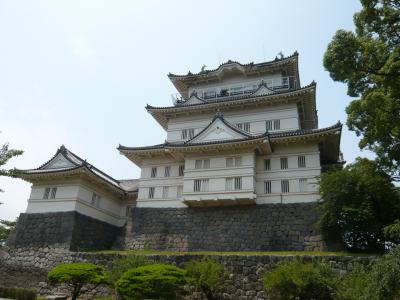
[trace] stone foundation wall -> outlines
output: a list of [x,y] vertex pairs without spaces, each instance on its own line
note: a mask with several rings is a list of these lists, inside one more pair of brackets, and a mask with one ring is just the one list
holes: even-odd
[[7,242],[7,245],[13,247],[46,247],[50,246],[58,248],[63,248],[75,251],[82,250],[93,250],[110,249],[116,238],[120,233],[122,229],[109,224],[78,213],[79,212],[69,212],[43,213],[28,214],[23,212],[19,217],[17,225]]
[[113,247],[119,249],[147,249],[189,251],[253,251],[262,250],[266,251],[273,250],[320,250],[325,246],[315,227],[318,216],[316,209],[316,203],[298,203],[296,204],[272,204],[248,206],[200,208],[134,208],[123,235]]
[[[109,254],[70,252],[64,249],[48,248],[31,248],[11,248],[6,251],[0,251],[0,285],[17,287],[34,288],[42,295],[46,295],[57,292],[67,293],[66,287],[55,287],[48,284],[46,279],[48,270],[62,262],[91,262],[110,267],[113,260],[122,256],[121,254]],[[273,268],[280,262],[293,259],[293,256],[256,255],[209,255],[225,266],[227,273],[224,284],[223,299],[264,300],[270,299],[263,288],[263,278],[264,272]],[[297,256],[304,261],[320,261],[329,263],[336,273],[344,273],[353,269],[356,264],[369,264],[376,257],[363,257],[314,256]],[[174,264],[180,267],[185,262],[192,259],[201,259],[202,255],[184,254],[182,255],[146,255],[156,261]],[[114,293],[101,286],[83,297],[87,299],[110,296]],[[185,299],[204,299],[201,295],[195,293]]]

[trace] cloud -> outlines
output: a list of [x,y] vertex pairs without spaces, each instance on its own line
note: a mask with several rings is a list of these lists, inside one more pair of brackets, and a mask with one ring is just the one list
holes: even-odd
[[69,38],[69,44],[70,50],[73,56],[78,60],[80,64],[86,67],[94,67],[98,66],[98,62],[95,51],[94,47],[86,37],[79,35],[74,35]]

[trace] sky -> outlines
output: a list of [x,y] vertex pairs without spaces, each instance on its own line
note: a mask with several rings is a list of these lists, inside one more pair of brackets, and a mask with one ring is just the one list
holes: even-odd
[[[117,145],[140,146],[162,143],[166,137],[166,133],[144,108],[147,103],[156,106],[171,106],[171,94],[177,92],[167,77],[168,73],[185,74],[189,71],[198,72],[204,64],[211,70],[230,59],[244,63],[270,61],[281,51],[287,56],[298,50],[301,84],[306,86],[314,79],[317,83],[317,104],[320,127],[330,126],[339,121],[346,123],[345,106],[352,100],[346,93],[346,85],[332,81],[322,64],[323,54],[337,29],[354,30],[353,14],[362,8],[358,0],[325,1],[321,0],[249,0],[245,1],[227,0],[111,1],[93,0],[27,1],[0,0],[0,145],[9,142],[11,147],[24,150],[24,154],[9,161],[6,167],[26,169],[38,167],[52,157],[61,144],[117,179],[138,178],[141,170],[116,150]],[[5,192],[0,194],[0,219],[12,220],[25,211],[30,192],[30,184],[19,179],[0,177],[0,186]],[[341,146],[346,162],[352,162],[356,156],[372,157],[371,153],[359,151],[357,135],[344,127]]]

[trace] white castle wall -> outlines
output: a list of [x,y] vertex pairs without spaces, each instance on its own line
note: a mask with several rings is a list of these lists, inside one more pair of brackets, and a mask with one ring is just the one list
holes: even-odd
[[[107,223],[117,226],[123,226],[126,220],[125,218],[126,204],[122,203],[118,198],[100,189],[86,183],[80,182],[72,182],[70,183],[56,183],[45,185],[33,185],[32,187],[30,196],[28,200],[28,205],[26,213],[37,213],[58,212],[75,211]],[[46,188],[57,188],[56,198],[52,199],[42,199]],[[92,197],[93,191],[101,197],[97,203],[92,204]]]

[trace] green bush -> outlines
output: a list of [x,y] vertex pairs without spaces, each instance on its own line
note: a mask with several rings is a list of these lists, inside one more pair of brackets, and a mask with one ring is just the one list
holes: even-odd
[[307,263],[303,262],[296,258],[295,260],[287,262],[282,262],[277,265],[275,269],[265,273],[264,278],[264,286],[274,299],[282,299],[286,300],[295,299],[299,300],[320,299],[327,300],[334,299],[333,296],[335,281],[331,268],[328,265],[320,263]]
[[72,290],[71,293],[72,300],[76,300],[79,295],[81,294],[81,290],[83,286],[88,284],[92,284],[96,287],[107,282],[107,280],[104,269],[103,267],[95,264],[89,263],[72,263],[70,264],[62,264],[58,265],[51,270],[48,274],[48,279],[51,284],[60,283],[64,283],[70,286]]
[[224,281],[225,273],[224,266],[216,261],[208,257],[205,257],[200,260],[191,260],[184,264],[184,266],[187,272],[187,278],[189,283],[196,288],[197,291],[202,291],[208,300],[219,299],[218,294],[223,290],[224,286]]
[[172,265],[162,264],[155,264],[153,265],[148,265],[129,270],[123,274],[116,284],[116,288],[118,293],[122,299],[177,299],[183,292],[183,286],[186,281],[185,277],[186,275],[186,271]]
[[386,239],[395,245],[399,245],[400,243],[400,219],[397,219],[394,223],[384,228],[384,235]]
[[114,286],[117,281],[124,273],[130,269],[136,268],[142,266],[153,264],[154,264],[154,261],[142,255],[128,255],[128,256],[120,258],[113,260],[112,265],[112,267],[108,270],[107,271],[107,276],[109,280],[110,284]]
[[0,286],[0,297],[3,298],[9,298],[19,300],[35,300],[37,296],[36,292],[32,290],[26,289],[17,288],[3,287]]
[[370,283],[370,275],[369,270],[365,266],[359,265],[354,268],[354,270],[346,274],[339,279],[336,291],[336,300],[368,300],[371,298],[367,294],[367,290],[369,289]]

